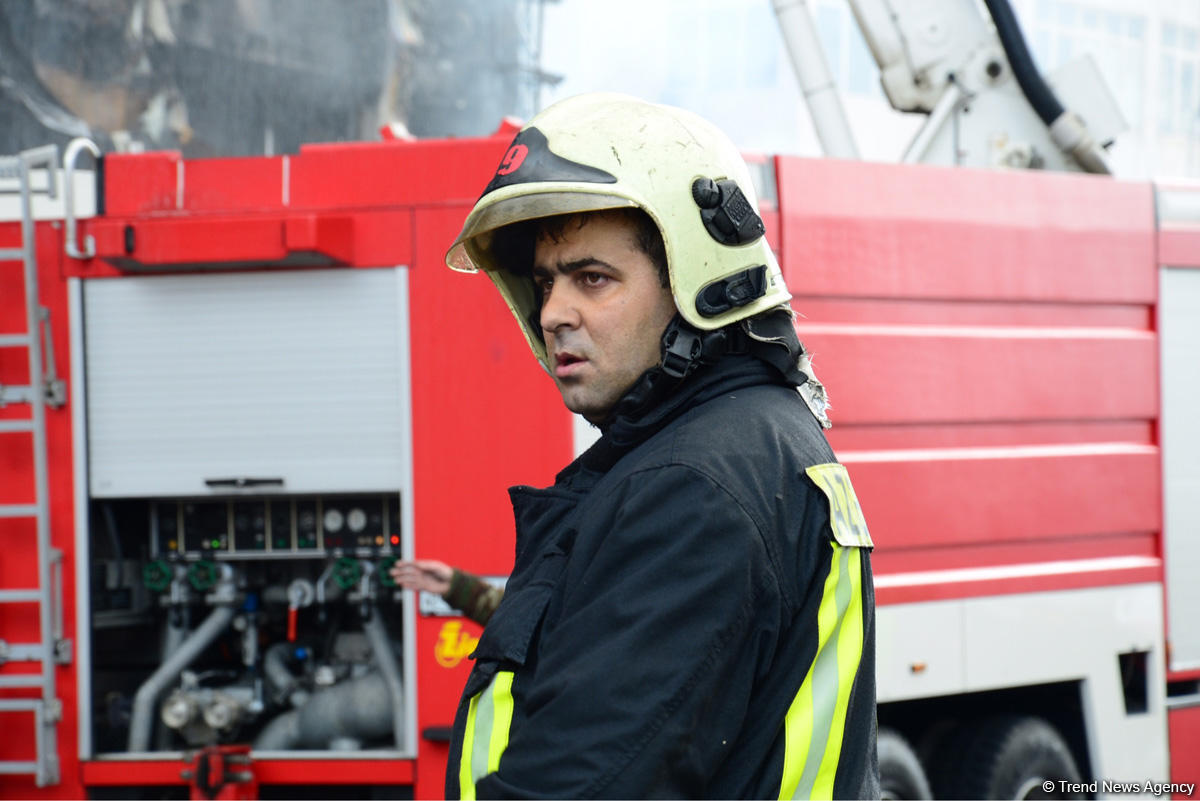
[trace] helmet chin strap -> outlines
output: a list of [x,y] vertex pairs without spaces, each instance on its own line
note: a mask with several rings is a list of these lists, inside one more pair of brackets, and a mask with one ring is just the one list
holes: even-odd
[[797,390],[823,428],[829,428],[828,403],[823,385],[816,378],[807,352],[796,336],[790,312],[783,311],[752,317],[738,324],[710,331],[699,330],[676,314],[668,324],[661,338],[661,363],[647,370],[621,398],[601,427],[622,416],[637,417],[655,406],[668,396],[689,376],[702,367],[714,363],[726,355],[753,352],[756,357],[776,368]]
[[677,380],[682,380],[703,365],[710,364],[718,360],[727,353],[743,353],[748,351],[748,340],[739,328],[724,328],[708,331],[701,330],[684,321],[677,313],[669,323],[664,331],[661,341],[662,358],[659,366],[666,375]]
[[647,370],[622,397],[614,407],[602,427],[621,416],[636,417],[656,405],[669,395],[690,375],[703,366],[714,363],[728,353],[747,353],[750,339],[738,328],[726,328],[709,331],[698,330],[676,313],[668,324],[662,336],[660,350],[662,356],[659,364]]

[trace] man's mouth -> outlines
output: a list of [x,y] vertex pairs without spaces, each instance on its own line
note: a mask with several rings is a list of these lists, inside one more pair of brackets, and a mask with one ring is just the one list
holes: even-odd
[[560,352],[555,355],[555,375],[560,378],[569,376],[576,372],[587,359],[568,352]]

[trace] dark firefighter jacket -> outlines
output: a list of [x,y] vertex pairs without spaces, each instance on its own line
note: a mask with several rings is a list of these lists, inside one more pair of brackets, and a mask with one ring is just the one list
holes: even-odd
[[483,632],[455,722],[447,775],[447,798],[695,797],[736,798],[878,797],[874,668],[874,596],[869,563],[869,538],[852,488],[798,392],[762,361],[731,355],[691,378],[663,404],[620,433],[611,429],[544,489],[517,486],[510,490],[516,521],[515,565],[503,599]]

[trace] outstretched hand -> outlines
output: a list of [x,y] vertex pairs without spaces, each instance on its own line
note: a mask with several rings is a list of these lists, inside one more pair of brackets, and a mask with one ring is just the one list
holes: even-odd
[[408,561],[396,561],[389,570],[390,574],[397,584],[403,588],[428,592],[440,595],[449,590],[453,569],[445,563],[435,560],[412,560]]

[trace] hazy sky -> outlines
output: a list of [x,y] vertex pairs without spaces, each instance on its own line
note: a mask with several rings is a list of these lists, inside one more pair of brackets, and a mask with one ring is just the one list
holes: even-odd
[[[544,91],[544,103],[582,92],[601,90],[625,92],[650,100],[685,106],[711,119],[745,149],[777,152],[798,150],[797,132],[808,124],[790,68],[769,0],[605,0],[563,0],[547,4],[543,40],[543,68],[566,77],[560,85]],[[780,63],[786,68],[784,81],[770,101],[764,92],[739,92],[734,87],[745,82],[746,70],[775,73]],[[786,102],[779,104],[780,93]]]
[[[558,0],[546,3],[542,67],[565,78],[558,86],[543,90],[543,103],[584,91],[618,91],[689,108],[716,123],[744,150],[768,153],[821,154],[769,0]],[[1090,52],[1131,125],[1111,153],[1114,168],[1125,177],[1157,175],[1200,176],[1200,52],[1183,45],[1200,30],[1200,0],[1016,0],[1012,2],[1036,59],[1048,76],[1064,64]],[[844,1],[808,0],[822,38],[862,158],[896,162],[924,117],[891,111],[878,87],[878,72]],[[1179,43],[1172,45],[1172,30],[1185,31]],[[1164,108],[1171,110],[1173,123],[1163,123]]]

